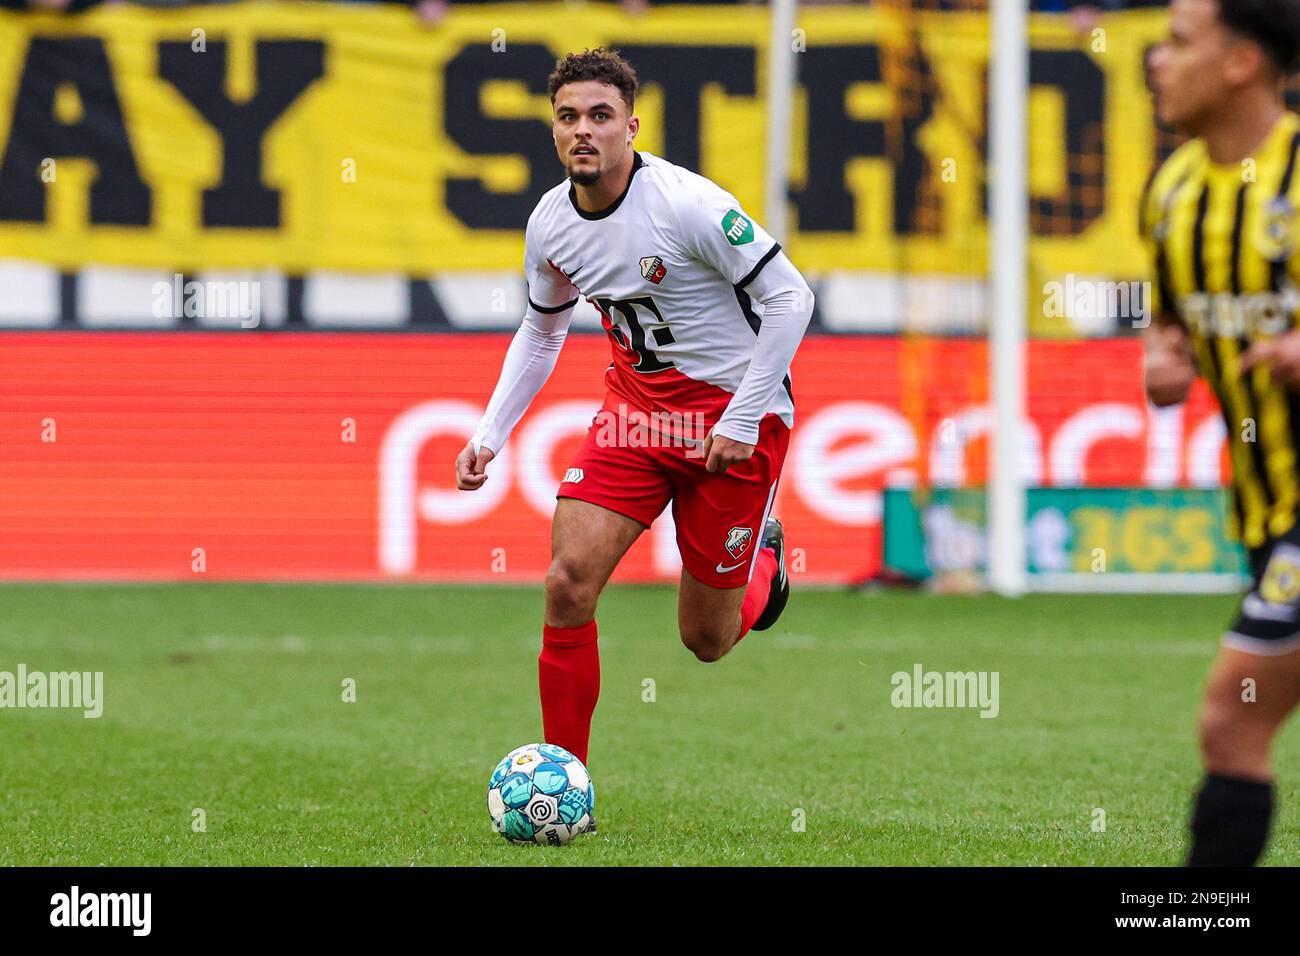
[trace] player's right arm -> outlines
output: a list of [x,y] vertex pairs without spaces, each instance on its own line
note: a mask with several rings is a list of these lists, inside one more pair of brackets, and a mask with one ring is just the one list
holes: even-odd
[[551,373],[566,337],[578,293],[568,279],[550,264],[540,247],[534,214],[529,220],[525,237],[525,271],[528,287],[528,305],[521,324],[507,352],[500,377],[478,428],[456,460],[457,487],[461,490],[476,490],[487,480],[486,465],[504,445],[511,432]]
[[1142,242],[1148,258],[1151,292],[1148,299],[1150,321],[1144,332],[1144,390],[1150,403],[1160,408],[1185,401],[1197,373],[1191,342],[1186,327],[1174,311],[1174,303],[1166,302],[1165,283],[1159,271],[1154,225],[1159,214],[1154,195],[1155,176],[1143,192],[1139,219]]

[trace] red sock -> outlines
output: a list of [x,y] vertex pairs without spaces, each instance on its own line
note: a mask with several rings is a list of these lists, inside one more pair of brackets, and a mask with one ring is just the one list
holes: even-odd
[[585,764],[587,757],[591,719],[599,696],[600,672],[595,619],[580,627],[563,628],[544,625],[542,647],[539,657],[539,684],[545,741],[566,748]]
[[741,626],[737,642],[748,632],[767,604],[771,586],[777,567],[775,551],[770,548],[763,548],[757,557],[755,567],[744,596],[741,611]]

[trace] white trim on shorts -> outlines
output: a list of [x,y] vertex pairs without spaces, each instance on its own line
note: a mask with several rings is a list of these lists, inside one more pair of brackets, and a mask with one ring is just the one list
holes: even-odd
[[760,545],[754,548],[747,574],[747,583],[751,579],[761,547],[762,536],[774,502],[775,493],[780,480],[779,476],[773,482],[757,532],[760,539]]
[[1300,649],[1300,631],[1280,640],[1269,640],[1252,637],[1233,631],[1227,631],[1222,635],[1221,642],[1224,647],[1259,656],[1276,657]]

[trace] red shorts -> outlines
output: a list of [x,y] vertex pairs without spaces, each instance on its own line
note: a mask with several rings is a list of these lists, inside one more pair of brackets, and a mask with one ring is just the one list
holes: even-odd
[[685,570],[702,583],[722,589],[746,586],[754,565],[766,520],[770,513],[789,439],[789,429],[777,414],[767,414],[761,422],[759,439],[753,457],[720,473],[709,473],[698,445],[693,447],[651,430],[634,428],[630,413],[622,429],[614,427],[621,397],[609,395],[558,489],[557,498],[571,498],[595,504],[631,518],[649,527],[671,500],[678,547]]

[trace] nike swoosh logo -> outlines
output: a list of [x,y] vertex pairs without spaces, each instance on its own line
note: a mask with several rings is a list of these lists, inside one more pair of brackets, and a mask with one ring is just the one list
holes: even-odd
[[725,567],[719,562],[715,567],[715,571],[718,573],[725,573],[738,568],[746,563],[742,561],[729,567]]

